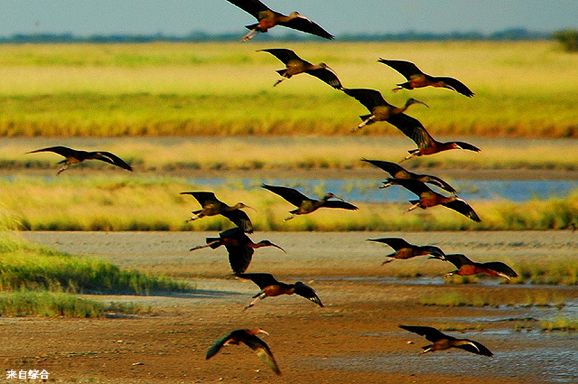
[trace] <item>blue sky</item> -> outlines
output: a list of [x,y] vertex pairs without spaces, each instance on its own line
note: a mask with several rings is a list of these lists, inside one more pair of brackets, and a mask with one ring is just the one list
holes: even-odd
[[[514,27],[522,27],[530,30],[547,32],[569,27],[578,28],[578,0],[356,0],[264,0],[269,7],[283,13],[297,10],[313,19],[334,34],[353,33],[396,33],[410,30],[434,33],[475,31],[488,33]],[[0,0],[0,36],[9,36],[15,33],[57,33],[70,32],[80,35],[124,33],[137,34],[161,33],[175,35],[184,35],[192,31],[204,31],[210,33],[237,32],[244,33],[243,26],[254,21],[251,16],[224,0]]]

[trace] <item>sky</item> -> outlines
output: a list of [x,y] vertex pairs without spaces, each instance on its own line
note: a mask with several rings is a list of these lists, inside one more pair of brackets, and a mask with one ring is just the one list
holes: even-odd
[[[486,33],[521,27],[531,31],[548,32],[570,27],[578,29],[578,0],[263,0],[270,8],[285,14],[296,10],[318,23],[335,35],[350,33],[396,33],[410,31],[439,33],[472,31]],[[82,36],[117,34],[161,34],[182,36],[194,31],[213,33],[244,32],[244,25],[253,23],[253,17],[225,0],[0,0],[0,36],[10,36],[17,33],[71,33]]]

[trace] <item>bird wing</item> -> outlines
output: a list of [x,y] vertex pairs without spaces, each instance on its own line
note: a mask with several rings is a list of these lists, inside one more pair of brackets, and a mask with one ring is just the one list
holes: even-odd
[[219,236],[223,239],[230,238],[237,239],[241,239],[246,236],[241,228],[237,227],[236,227],[225,230],[219,233]]
[[253,226],[251,221],[247,214],[243,211],[239,209],[234,210],[226,211],[221,212],[221,214],[230,220],[239,227],[246,233],[253,233]]
[[236,275],[239,277],[245,279],[251,280],[256,284],[262,289],[268,286],[276,285],[280,283],[274,278],[272,274],[264,273],[242,273]]
[[392,177],[396,174],[400,172],[402,172],[409,175],[409,172],[399,165],[395,163],[391,162],[375,160],[362,159],[362,161],[368,162],[369,163],[389,173]]
[[359,208],[355,206],[354,205],[347,202],[335,200],[329,200],[331,201],[326,201],[322,206],[322,208],[337,208],[351,210],[356,210]]
[[508,277],[509,278],[513,278],[518,277],[518,274],[511,268],[507,265],[501,262],[487,262],[485,263],[481,263],[482,266],[489,269],[493,270]]
[[391,247],[396,251],[402,248],[407,248],[412,247],[412,245],[403,239],[399,238],[379,238],[377,239],[368,239],[369,241],[373,241],[385,243]]
[[251,334],[247,334],[240,340],[245,344],[258,354],[259,359],[269,366],[277,375],[281,375],[281,372],[275,359],[268,345],[262,340],[256,336]]
[[317,295],[314,289],[301,282],[297,282],[295,285],[295,294],[299,295],[315,303],[321,307],[323,307],[323,305],[320,299]]
[[328,39],[332,39],[335,37],[324,29],[321,26],[302,15],[297,15],[295,18],[291,18],[287,21],[283,21],[279,22],[279,24],[287,27],[309,33]]
[[448,254],[450,255],[445,255],[445,260],[450,262],[456,266],[458,268],[459,268],[463,265],[468,265],[473,264],[473,261],[472,261],[464,255],[462,254]]
[[214,193],[212,192],[182,192],[179,194],[187,194],[191,195],[198,201],[201,206],[205,206],[207,203],[211,203],[220,202],[216,197]]
[[282,62],[287,65],[289,61],[294,60],[303,61],[299,56],[298,57],[294,51],[287,49],[263,49],[257,51],[262,51],[267,52],[273,55]]
[[252,256],[255,250],[245,245],[241,245],[225,244],[227,250],[229,255],[229,263],[234,273],[238,275],[243,273],[246,271],[252,260]]
[[231,339],[235,332],[237,332],[238,331],[233,331],[217,340],[213,344],[208,350],[206,354],[206,360],[210,359],[212,357],[218,353],[226,342],[230,339]]
[[394,184],[400,185],[419,196],[426,193],[435,193],[424,183],[416,180],[410,179],[389,179],[390,182]]
[[306,73],[318,78],[334,88],[338,89],[342,89],[343,87],[336,73],[329,67],[325,66],[324,68],[320,68],[311,70],[307,70]]
[[404,113],[397,113],[390,116],[387,120],[390,123],[415,142],[419,148],[426,148],[432,145],[435,141],[419,120],[409,116]]
[[476,222],[481,222],[481,220],[477,214],[470,205],[463,200],[458,198],[458,199],[452,201],[448,203],[443,203],[441,204],[460,213],[471,219]]
[[454,78],[448,77],[436,77],[437,80],[441,80],[442,81],[448,86],[459,93],[465,95],[465,96],[470,97],[474,96],[474,92],[473,92],[464,84],[460,81]]
[[95,152],[89,152],[90,158],[100,160],[111,164],[127,170],[132,171],[132,167],[119,157],[109,152],[103,151],[97,151]]
[[27,153],[49,152],[53,152],[65,157],[75,156],[74,155],[79,152],[70,148],[62,146],[53,146],[55,147],[50,147],[34,150]]
[[440,331],[432,327],[422,326],[413,326],[399,325],[399,327],[406,330],[426,337],[426,339],[432,342],[436,342],[437,340],[446,339],[453,339],[453,337],[446,335]]
[[431,255],[442,260],[445,260],[445,254],[439,247],[427,245],[426,246],[422,246],[420,247],[421,249],[426,251]]
[[417,75],[424,74],[414,63],[407,61],[397,60],[393,60],[379,59],[378,62],[385,64],[389,66],[394,69],[400,73],[409,81],[412,75]]
[[258,0],[226,0],[229,2],[244,10],[258,19],[260,12],[270,10],[268,7]]
[[417,177],[421,179],[420,181],[432,184],[437,186],[451,193],[456,193],[456,190],[450,185],[442,179],[438,177],[430,175],[420,175]]
[[312,200],[298,191],[294,189],[286,187],[280,186],[272,186],[264,184],[263,183],[262,187],[282,197],[289,202],[295,206],[299,207],[304,200]]
[[379,91],[371,89],[366,89],[362,88],[352,89],[344,88],[343,92],[359,101],[362,104],[372,113],[373,108],[377,106],[385,106],[389,105],[385,100]]
[[493,353],[486,347],[480,343],[472,340],[466,339],[461,339],[459,340],[455,340],[452,344],[453,347],[459,348],[476,354],[488,356],[493,356]]

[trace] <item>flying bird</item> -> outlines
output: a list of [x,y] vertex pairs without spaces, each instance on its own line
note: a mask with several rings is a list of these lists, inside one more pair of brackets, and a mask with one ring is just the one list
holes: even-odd
[[321,200],[310,199],[295,189],[281,186],[274,186],[263,184],[262,187],[282,197],[289,202],[297,207],[297,209],[290,211],[291,215],[285,221],[292,219],[296,215],[308,214],[315,211],[320,208],[338,208],[350,210],[356,210],[359,209],[355,206],[342,200],[338,201],[328,199],[335,198],[340,199],[331,192],[327,193]]
[[[498,276],[510,280],[513,278],[518,277],[518,274],[511,268],[507,265],[501,262],[493,262],[479,263],[471,260],[463,254],[450,254],[444,256],[443,260],[448,261],[455,265],[458,269],[452,272],[450,272],[445,276],[451,276],[455,274],[462,276],[466,276],[478,274],[485,274],[491,276]],[[440,258],[434,255],[433,258]]]
[[404,83],[397,84],[397,87],[392,90],[395,91],[402,89],[409,89],[409,90],[428,86],[448,88],[468,97],[474,96],[474,94],[467,86],[457,79],[449,77],[434,77],[424,73],[413,63],[408,61],[379,59],[378,62],[385,64],[402,74],[408,81]]
[[244,308],[247,309],[255,305],[259,301],[267,297],[272,297],[282,295],[289,295],[296,294],[305,298],[322,307],[324,306],[316,293],[312,288],[299,281],[293,284],[287,284],[276,280],[271,274],[265,273],[249,273],[245,274],[238,274],[237,277],[244,279],[249,279],[259,286],[261,290],[260,292],[253,296],[254,300]]
[[104,151],[94,151],[90,152],[77,150],[62,146],[53,146],[28,152],[28,154],[42,152],[53,152],[66,158],[57,164],[64,164],[57,172],[58,175],[70,167],[71,165],[79,163],[86,160],[100,160],[127,170],[132,171],[132,167],[120,158],[112,153]]
[[386,256],[390,259],[386,259],[381,265],[391,262],[395,259],[409,259],[417,256],[434,255],[438,258],[444,260],[445,254],[440,248],[433,246],[419,246],[411,244],[400,238],[379,238],[377,239],[367,239],[370,241],[380,242],[388,245],[396,251],[393,253]]
[[411,211],[419,207],[419,208],[426,209],[438,205],[442,205],[458,212],[476,222],[480,222],[481,220],[477,214],[469,204],[462,199],[454,195],[447,197],[433,191],[423,183],[415,180],[403,179],[389,179],[390,182],[396,185],[401,185],[418,196],[419,196],[419,200],[409,200],[413,204],[407,211]]
[[[362,161],[367,162],[381,169],[390,174],[391,178],[398,179],[409,179],[431,184],[435,185],[453,194],[456,194],[456,190],[450,185],[439,177],[423,174],[416,174],[405,169],[398,164],[391,162],[376,160],[372,160],[362,159]],[[383,183],[385,184],[379,188],[386,188],[394,184],[388,181]]]
[[226,0],[252,15],[259,21],[255,24],[247,25],[246,28],[250,30],[242,39],[242,41],[247,41],[253,38],[259,32],[265,33],[271,28],[280,25],[297,30],[319,36],[326,39],[332,39],[335,37],[320,26],[303,15],[297,12],[291,12],[288,16],[272,10],[258,0]]
[[206,360],[208,360],[219,352],[223,346],[245,344],[255,352],[261,361],[268,365],[277,375],[281,375],[281,372],[275,359],[268,345],[256,335],[260,333],[268,335],[270,334],[264,330],[259,328],[254,329],[237,329],[224,336],[215,342],[208,350],[206,354]]
[[284,249],[268,240],[262,240],[255,244],[244,232],[241,228],[235,227],[219,233],[219,238],[206,238],[206,245],[198,246],[191,248],[190,251],[196,250],[209,247],[215,249],[224,245],[227,250],[229,258],[229,263],[234,273],[239,274],[245,272],[249,266],[255,249],[268,246],[275,247],[286,253]]
[[284,80],[301,73],[306,73],[316,77],[333,87],[337,89],[343,89],[342,85],[335,72],[328,66],[324,63],[317,64],[313,64],[302,59],[293,51],[288,49],[264,49],[259,51],[267,52],[273,55],[285,64],[287,68],[276,71],[283,77],[274,84],[275,87]]
[[479,342],[467,339],[458,339],[445,334],[438,330],[432,327],[422,326],[415,326],[399,325],[399,327],[410,332],[412,332],[425,337],[429,342],[430,340],[433,344],[422,347],[423,351],[422,353],[432,352],[444,350],[451,348],[458,348],[473,353],[490,357],[494,354],[487,348]]
[[429,107],[423,102],[413,98],[408,99],[403,107],[396,107],[386,102],[380,92],[376,90],[360,88],[354,89],[343,88],[343,92],[357,100],[369,110],[370,114],[361,115],[362,122],[355,128],[351,131],[357,131],[367,125],[380,121],[386,121],[399,128],[397,124],[401,123],[412,126],[417,125],[421,126],[421,123],[417,120],[402,113],[407,110],[412,104],[421,104]]
[[221,214],[230,220],[239,227],[246,233],[253,233],[253,226],[247,214],[240,209],[245,208],[253,209],[241,202],[237,203],[232,207],[217,199],[214,193],[210,192],[181,192],[181,194],[191,195],[198,201],[202,208],[203,209],[192,211],[194,216],[186,222],[188,222],[196,220],[206,216],[213,216]]

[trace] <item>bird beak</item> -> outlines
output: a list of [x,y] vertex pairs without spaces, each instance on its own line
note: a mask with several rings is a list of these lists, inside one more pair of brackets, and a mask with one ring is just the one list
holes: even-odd
[[424,102],[423,102],[419,100],[414,99],[414,102],[420,104],[421,104],[427,107],[428,109],[429,107],[429,105]]
[[283,248],[275,244],[271,243],[271,246],[275,247],[281,250],[285,253],[287,253]]
[[262,329],[259,329],[257,333],[262,333],[268,336],[270,335],[268,332]]
[[334,195],[333,198],[338,199],[336,200],[344,201],[344,199],[338,196]]
[[257,212],[256,209],[253,208],[249,206],[245,205],[245,209],[246,208],[253,210],[255,212]]

